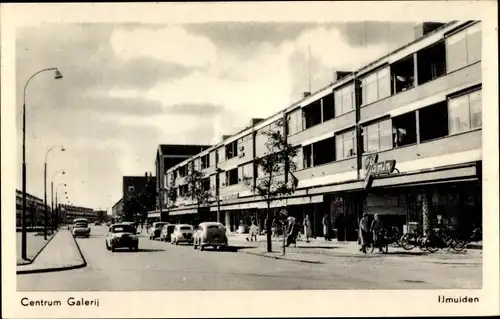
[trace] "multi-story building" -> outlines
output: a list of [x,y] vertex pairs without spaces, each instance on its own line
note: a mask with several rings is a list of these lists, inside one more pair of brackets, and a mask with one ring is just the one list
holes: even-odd
[[119,205],[115,208],[119,209],[120,214],[117,214],[118,217],[124,213],[126,203],[127,203],[128,199],[144,191],[149,182],[151,181],[156,184],[156,178],[150,173],[146,172],[144,176],[123,176],[122,189],[122,199],[116,204]]
[[65,204],[61,204],[59,208],[63,223],[71,223],[74,219],[79,218],[87,218],[90,222],[101,221],[103,220],[102,211],[96,211],[91,208],[71,205]]
[[160,144],[157,149],[155,159],[156,185],[157,198],[156,203],[156,210],[149,213],[148,215],[150,220],[159,219],[163,208],[166,207],[168,201],[168,197],[165,191],[165,178],[167,170],[185,160],[210,147],[210,145],[188,145],[166,144]]
[[[26,222],[27,226],[36,226],[45,224],[44,223],[45,209],[44,200],[33,195],[26,193]],[[23,208],[22,203],[22,198],[23,192],[19,190],[16,190],[16,226],[21,228],[22,224],[22,212]],[[50,210],[49,206],[48,208],[49,212]]]
[[[336,228],[349,239],[356,239],[359,217],[364,213],[381,215],[386,224],[401,225],[416,221],[426,226],[441,216],[459,228],[481,227],[482,222],[481,209],[482,117],[481,23],[476,21],[454,22],[443,24],[427,23],[415,28],[416,40],[352,72],[340,74],[330,85],[312,94],[305,94],[302,100],[262,121],[255,121],[238,133],[168,169],[165,175],[165,188],[175,190],[177,201],[169,203],[169,219],[189,219],[198,212],[193,202],[183,197],[187,188],[185,178],[191,166],[205,173],[208,187],[220,201],[212,200],[209,211],[221,213],[199,216],[200,219],[219,219],[233,230],[241,223],[247,223],[250,216],[257,217],[262,226],[266,204],[244,180],[251,179],[255,185],[262,173],[254,161],[265,154],[267,137],[261,133],[267,130],[281,130],[289,144],[298,148],[295,176],[298,180],[297,189],[292,195],[274,202],[272,208],[286,207],[290,214],[301,219],[307,214],[313,220],[314,235],[322,236],[322,217],[327,216]],[[280,121],[285,123],[285,127],[276,124]]]

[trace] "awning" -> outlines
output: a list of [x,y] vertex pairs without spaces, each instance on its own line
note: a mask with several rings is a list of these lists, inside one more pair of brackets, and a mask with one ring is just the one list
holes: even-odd
[[[281,207],[289,205],[299,205],[306,204],[323,202],[323,195],[315,195],[313,196],[307,196],[287,198],[287,199],[276,200],[271,203],[271,208]],[[257,201],[248,203],[235,204],[220,206],[221,211],[235,210],[254,209],[267,209],[267,204],[264,200]],[[217,207],[210,207],[210,211],[217,211]]]
[[157,211],[153,212],[148,212],[148,216],[146,217],[151,218],[160,218],[161,216],[159,211],[155,212]]

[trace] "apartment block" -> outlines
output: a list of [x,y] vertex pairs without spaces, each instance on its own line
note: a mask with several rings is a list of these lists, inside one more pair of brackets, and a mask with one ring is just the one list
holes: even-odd
[[[263,227],[266,203],[256,195],[252,187],[262,175],[254,160],[265,155],[267,138],[262,132],[270,130],[281,130],[289,143],[298,148],[297,167],[293,174],[298,180],[297,188],[293,195],[274,201],[272,209],[286,208],[290,214],[302,220],[307,214],[313,222],[315,236],[324,236],[321,223],[324,216],[331,221],[339,239],[355,240],[357,236],[357,226],[362,213],[379,214],[385,223],[403,228],[413,223],[419,223],[426,227],[439,219],[445,220],[464,232],[482,225],[481,209],[482,117],[481,21],[455,21],[448,23],[425,23],[415,28],[416,40],[356,70],[337,73],[333,83],[317,92],[304,94],[303,99],[266,119],[254,120],[243,130],[167,169],[165,175],[165,189],[172,189],[178,196],[168,204],[168,219],[190,221],[197,215],[195,220],[218,220],[226,224],[231,231],[248,224],[251,217],[257,218]],[[184,197],[188,186],[185,180],[191,168],[201,170],[206,176],[206,184],[214,196],[201,215],[194,204]],[[281,178],[287,178],[289,172],[285,172]]]

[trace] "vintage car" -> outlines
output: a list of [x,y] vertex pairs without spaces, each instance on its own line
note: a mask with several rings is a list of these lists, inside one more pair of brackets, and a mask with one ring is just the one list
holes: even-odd
[[90,229],[88,220],[84,218],[78,218],[73,221],[73,225],[71,230],[72,232],[73,237],[84,237],[89,238],[90,236]]
[[174,229],[172,234],[171,235],[171,243],[177,245],[180,243],[186,243],[190,244],[193,243],[193,237],[194,229],[192,225],[186,224],[177,224],[179,225],[174,225]]
[[121,224],[129,225],[134,228],[135,233],[137,233],[137,224],[135,222],[123,221],[125,222],[121,222]]
[[198,246],[202,251],[206,246],[210,246],[216,249],[221,249],[228,246],[228,240],[226,235],[226,231],[225,226],[218,222],[201,222],[197,228],[194,233],[194,238],[193,245],[196,250]]
[[171,239],[171,235],[174,231],[176,225],[174,224],[165,224],[162,229],[160,233],[160,241],[170,241]]
[[167,224],[166,222],[154,222],[148,231],[150,241],[151,240],[153,240],[160,237],[160,236],[163,226]]
[[135,232],[135,228],[132,226],[127,224],[123,224],[114,224],[109,227],[109,231],[105,238],[106,244],[106,248],[114,253],[117,248],[128,248],[132,250],[138,251],[139,244],[139,240]]

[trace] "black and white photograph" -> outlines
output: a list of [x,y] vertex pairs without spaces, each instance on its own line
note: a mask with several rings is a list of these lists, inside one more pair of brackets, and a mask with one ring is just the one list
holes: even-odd
[[[316,307],[328,307],[330,295],[349,299],[355,315],[364,291],[381,296],[387,291],[404,303],[404,294],[424,291],[431,296],[414,312],[433,314],[424,304],[454,312],[488,307],[498,294],[498,166],[498,145],[498,120],[497,79],[497,68],[485,68],[485,63],[496,63],[496,51],[485,52],[487,35],[497,35],[496,23],[480,17],[497,6],[486,0],[473,15],[424,14],[380,17],[375,13],[347,19],[329,6],[350,4],[325,2],[326,17],[294,19],[301,5],[307,15],[307,3],[297,3],[291,19],[272,2],[273,13],[257,18],[268,3],[254,3],[255,9],[245,13],[246,4],[230,3],[215,14],[218,3],[143,4],[134,16],[133,4],[60,5],[51,17],[50,5],[2,5],[9,13],[9,50],[2,39],[2,93],[10,90],[8,104],[2,97],[2,250],[9,245],[9,260],[2,253],[2,265],[11,271],[16,256],[16,275],[11,273],[15,316],[51,313],[66,317],[117,315],[104,311],[130,302],[121,293],[137,293],[121,316],[153,316],[139,312],[151,303],[156,307],[197,308],[196,316],[214,315],[214,309],[204,313],[204,307],[227,307],[225,296],[246,293],[268,299],[264,307],[285,307],[272,302],[275,293],[306,315]],[[221,316],[248,316],[252,297],[232,297],[234,310]],[[307,299],[323,291],[322,299],[308,305]],[[164,292],[182,301],[162,300]],[[81,6],[89,14],[71,12]],[[382,8],[386,4],[374,2],[371,7]],[[155,295],[150,301],[140,291]],[[100,293],[111,293],[105,302]],[[127,11],[129,19],[117,19]],[[22,17],[31,7],[34,13]],[[242,12],[230,11],[239,5]],[[423,3],[417,9],[427,12]]]

